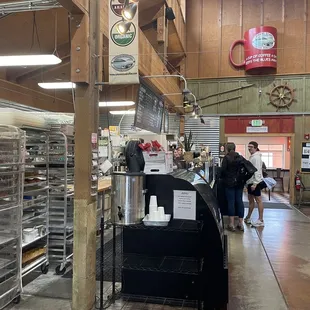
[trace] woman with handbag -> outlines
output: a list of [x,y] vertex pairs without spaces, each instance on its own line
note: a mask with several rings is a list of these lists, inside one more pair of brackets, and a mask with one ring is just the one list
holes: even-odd
[[239,220],[237,227],[240,231],[244,231],[243,221],[244,213],[244,206],[242,198],[243,194],[244,181],[242,179],[238,178],[241,165],[243,161],[243,157],[236,152],[235,151],[236,147],[234,143],[227,143],[227,148],[228,154],[223,158],[221,170],[221,177],[223,181],[225,188],[225,193],[227,201],[228,206],[228,210],[229,222],[228,229],[231,231],[235,231],[234,220],[236,214]]

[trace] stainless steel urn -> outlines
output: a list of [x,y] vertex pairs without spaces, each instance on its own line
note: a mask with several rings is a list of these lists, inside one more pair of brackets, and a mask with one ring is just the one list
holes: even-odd
[[114,172],[112,176],[112,219],[113,223],[121,225],[131,225],[136,224],[141,222],[145,215],[145,175],[142,173],[136,173]]

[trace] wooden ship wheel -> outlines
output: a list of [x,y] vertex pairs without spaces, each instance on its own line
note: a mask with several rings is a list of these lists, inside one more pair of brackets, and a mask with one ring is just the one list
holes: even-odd
[[277,86],[274,82],[274,87],[271,92],[265,93],[270,96],[269,97],[270,102],[268,103],[271,104],[278,109],[277,110],[277,111],[285,108],[289,110],[289,108],[294,101],[296,101],[294,97],[294,93],[296,89],[293,89],[288,86],[287,83]]

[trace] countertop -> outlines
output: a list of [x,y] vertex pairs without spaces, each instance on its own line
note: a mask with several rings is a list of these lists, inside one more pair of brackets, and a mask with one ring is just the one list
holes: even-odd
[[98,184],[98,192],[103,192],[111,188],[111,177],[105,177],[107,178],[99,179]]

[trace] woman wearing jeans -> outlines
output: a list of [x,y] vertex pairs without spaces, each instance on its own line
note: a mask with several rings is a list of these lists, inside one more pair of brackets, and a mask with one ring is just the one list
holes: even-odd
[[236,147],[234,143],[228,143],[227,148],[228,154],[223,158],[221,170],[221,177],[225,186],[225,192],[228,205],[229,224],[228,229],[231,231],[235,231],[234,222],[235,215],[238,215],[239,221],[237,227],[240,231],[244,231],[243,223],[244,213],[244,206],[242,198],[243,194],[244,182],[239,180],[238,178],[240,167],[243,157],[238,154],[235,150]]

